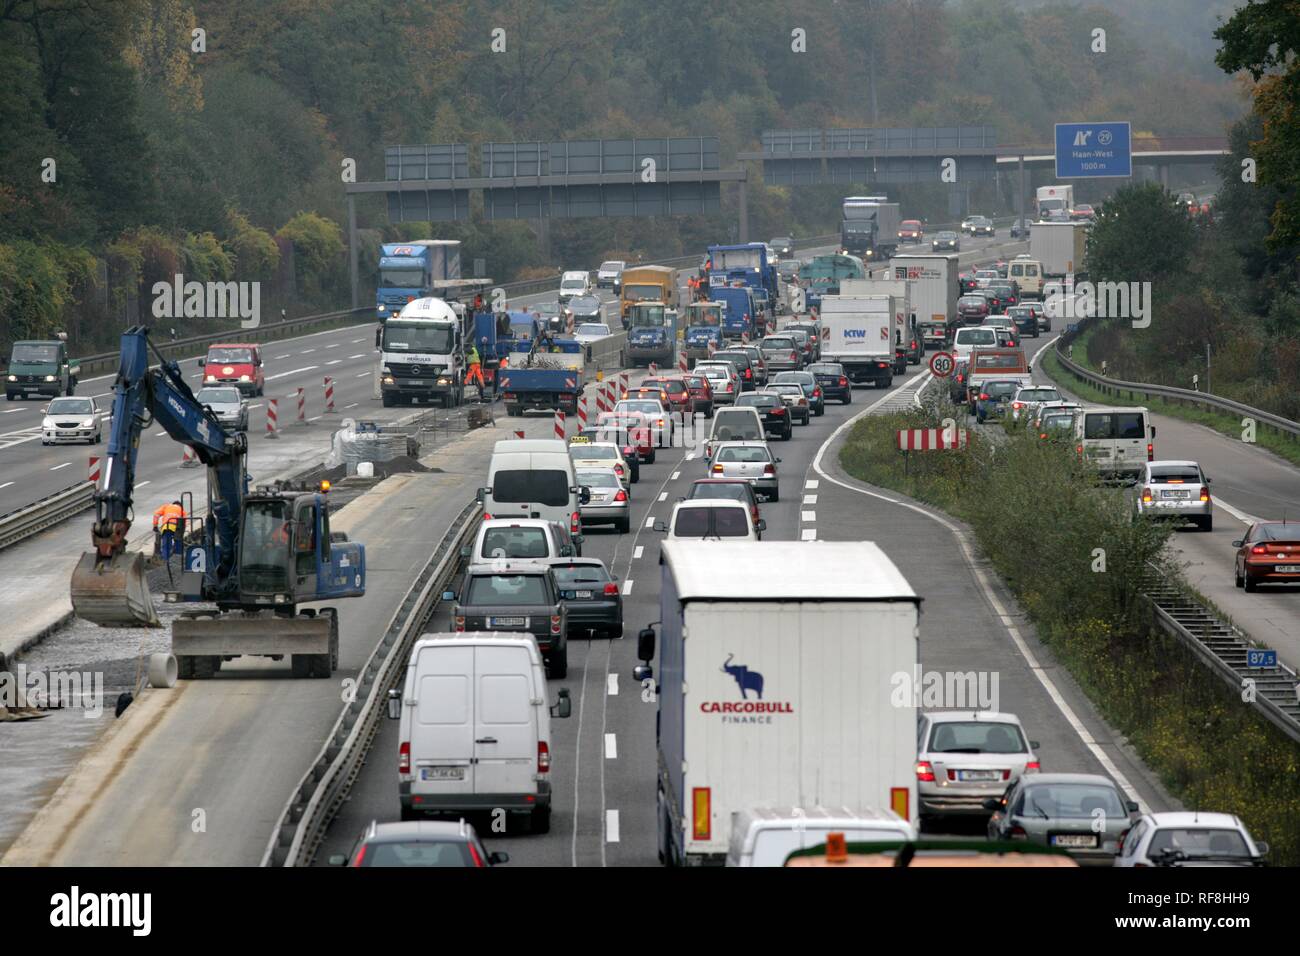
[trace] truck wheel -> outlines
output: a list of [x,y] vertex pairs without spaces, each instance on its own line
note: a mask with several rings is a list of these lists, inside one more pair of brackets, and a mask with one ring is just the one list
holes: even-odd
[[76,380],[72,378],[69,382],[65,392],[65,396],[74,396],[76,389]]
[[382,403],[384,408],[390,408],[394,406],[394,400],[392,395],[387,393],[382,393]]
[[208,655],[191,656],[193,671],[193,679],[197,680],[212,679],[220,668],[221,658]]
[[421,815],[414,810],[405,806],[401,806],[399,813],[401,822],[413,822],[421,819]]
[[324,608],[319,611],[319,616],[328,618],[330,622],[330,649],[329,658],[331,671],[338,669],[339,653],[339,623],[336,608]]
[[306,657],[308,661],[308,677],[319,679],[328,679],[332,674],[332,664],[334,657],[333,652],[319,655],[295,655],[295,661],[300,657]]
[[547,676],[551,679],[564,679],[567,675],[567,643],[563,648],[555,652],[553,652],[550,663],[547,668]]
[[183,680],[190,680],[194,679],[194,657],[189,655],[180,655],[176,656],[178,672],[178,679]]
[[616,526],[619,533],[626,534],[630,532],[630,518],[624,518],[619,520]]
[[518,405],[514,405],[506,404],[506,410],[508,417],[519,417],[521,413]]
[[550,828],[551,809],[549,805],[536,807],[532,812],[530,819],[530,833],[543,834],[549,832]]
[[846,392],[844,397],[842,400],[842,404],[846,405],[850,405],[852,402],[852,386],[850,386]]
[[882,387],[887,388],[892,387],[892,376],[888,376],[884,381]]
[[312,676],[312,665],[313,655],[306,655],[296,654],[291,656],[291,673],[293,678],[298,679],[304,679]]

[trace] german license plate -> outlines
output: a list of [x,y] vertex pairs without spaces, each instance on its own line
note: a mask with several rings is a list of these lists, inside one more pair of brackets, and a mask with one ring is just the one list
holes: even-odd
[[525,617],[489,617],[488,622],[488,627],[521,627],[525,625]]
[[992,781],[997,780],[1001,776],[999,772],[991,770],[987,771],[981,770],[962,770],[958,772],[958,780],[964,782],[987,781]]
[[577,590],[576,595],[577,599],[590,599],[593,593],[592,590],[587,589],[585,590]]
[[1190,497],[1190,490],[1167,490],[1163,492],[1166,498],[1181,499],[1186,499]]
[[1280,565],[1275,567],[1275,573],[1292,574],[1300,574],[1300,565]]
[[1098,834],[1053,834],[1050,839],[1051,845],[1072,848],[1094,848],[1098,846]]
[[444,780],[464,780],[466,769],[462,766],[440,766],[438,767],[427,767],[421,768],[421,780],[427,781]]
[[430,384],[430,382],[425,380],[408,380],[404,383],[411,386],[425,386]]

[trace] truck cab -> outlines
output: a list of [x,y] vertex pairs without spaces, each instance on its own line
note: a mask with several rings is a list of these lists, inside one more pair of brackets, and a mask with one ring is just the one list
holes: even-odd
[[406,305],[420,298],[431,296],[435,291],[435,280],[458,280],[460,276],[460,242],[456,240],[416,240],[411,242],[383,244],[380,249],[379,270],[376,293],[376,314],[379,321],[384,322],[400,313]]
[[724,339],[738,340],[745,336],[756,340],[756,322],[757,304],[750,289],[742,284],[727,286],[713,286],[710,290],[710,300],[722,304],[722,335]]
[[465,372],[465,328],[468,314],[442,299],[422,298],[410,302],[384,324],[381,339],[381,394],[384,407],[392,407],[399,401],[439,401],[443,407],[449,408],[463,403]]
[[685,328],[684,346],[689,364],[692,368],[695,361],[708,357],[710,344],[715,348],[722,348],[723,303],[717,302],[697,302],[687,306],[683,324]]
[[629,361],[634,365],[644,362],[657,361],[671,362],[675,356],[676,342],[677,314],[665,302],[641,301],[632,305],[628,315],[628,337],[626,350]]
[[65,340],[26,340],[13,342],[5,384],[6,399],[10,401],[30,395],[43,395],[53,397],[74,395],[80,368],[79,363],[69,359]]

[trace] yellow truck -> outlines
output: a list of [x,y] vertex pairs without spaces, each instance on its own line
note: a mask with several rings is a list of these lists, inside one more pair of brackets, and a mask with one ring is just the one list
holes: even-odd
[[622,274],[621,303],[620,315],[626,329],[628,314],[633,304],[639,301],[663,302],[669,310],[676,310],[678,306],[678,270],[664,266],[652,265],[632,268],[625,268]]

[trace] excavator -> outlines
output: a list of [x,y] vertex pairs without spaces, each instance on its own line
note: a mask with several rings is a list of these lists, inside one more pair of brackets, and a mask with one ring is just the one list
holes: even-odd
[[[183,566],[178,591],[166,594],[166,600],[216,605],[184,612],[172,622],[173,650],[181,679],[211,679],[225,661],[246,655],[290,660],[293,677],[329,678],[338,664],[339,631],[335,608],[299,609],[299,604],[365,595],[365,547],[330,529],[327,491],[282,484],[250,490],[246,470],[247,434],[225,431],[184,381],[178,364],[163,357],[149,339],[147,326],[136,326],[122,333],[119,371],[115,379],[112,426],[101,481],[94,495],[96,516],[91,535],[93,550],[83,554],[71,578],[71,601],[76,616],[107,627],[161,626],[149,588],[143,553],[127,551],[139,441],[144,431],[156,422],[172,439],[190,446],[207,472],[207,516],[182,548]],[[160,364],[150,369],[149,350]]]

